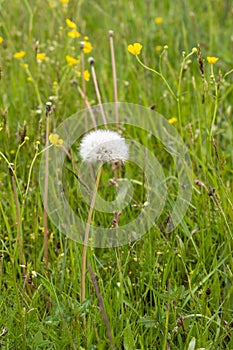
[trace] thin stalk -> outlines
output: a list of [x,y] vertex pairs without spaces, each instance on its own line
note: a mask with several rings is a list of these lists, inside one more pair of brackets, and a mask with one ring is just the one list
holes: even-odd
[[175,93],[173,91],[171,87],[162,73],[163,72],[159,72],[154,69],[151,68],[147,66],[142,62],[138,56],[137,54],[136,57],[141,66],[157,75],[162,79],[169,91],[175,100],[177,101],[177,97]]
[[213,79],[214,81],[215,96],[215,100],[213,116],[212,118],[210,130],[210,143],[212,140],[213,130],[215,122],[217,115],[218,108],[219,104],[218,105],[219,99],[218,88],[214,75],[213,66],[213,64],[211,64],[211,76],[214,77]]
[[49,116],[51,112],[51,103],[47,101],[46,106],[46,139],[45,168],[45,177],[44,198],[44,211],[43,215],[44,231],[44,259],[46,267],[48,266],[48,224],[47,215],[48,195],[48,177],[49,157]]
[[[84,238],[84,244],[82,256],[81,280],[81,302],[82,304],[85,300],[85,292],[86,272],[87,252],[88,242],[90,230],[92,214],[93,214],[94,206],[98,189],[101,176],[102,172],[102,164],[101,164],[98,170],[95,184],[91,202],[87,220],[85,233]],[[84,314],[83,320],[83,324],[84,332],[86,332],[86,327],[85,316]]]
[[110,324],[107,314],[105,310],[104,305],[103,298],[100,292],[98,284],[97,276],[93,271],[90,265],[88,265],[88,269],[94,286],[95,292],[97,297],[100,310],[103,321],[105,324],[107,331],[107,333],[111,349],[114,350],[115,350],[115,346],[112,335]]
[[[85,65],[84,54],[83,50],[84,46],[84,42],[81,42],[81,62],[82,80],[82,87],[83,95],[84,109],[88,108],[87,107],[87,103],[86,90],[86,85],[84,77]],[[88,130],[88,126],[87,115],[85,111],[85,127],[86,133]]]
[[97,130],[97,125],[94,114],[88,101],[84,93],[80,87],[79,86],[77,87],[78,91],[83,99],[85,99],[85,102],[91,117],[94,129]]
[[20,216],[18,199],[17,192],[16,184],[14,174],[13,168],[14,170],[14,165],[15,164],[11,163],[9,165],[9,171],[11,176],[12,182],[13,192],[14,196],[15,210],[16,216],[17,236],[17,241],[19,246],[20,262],[21,266],[22,264],[23,272],[24,277],[26,274],[25,263],[25,259],[23,251],[23,242],[21,226]]
[[111,57],[112,67],[112,71],[114,90],[114,96],[115,108],[116,126],[118,133],[119,131],[119,124],[118,105],[118,100],[117,81],[116,68],[115,59],[114,48],[113,35],[113,31],[111,30],[109,31],[110,47]]
[[94,63],[94,59],[93,58],[89,58],[89,62],[91,67],[91,71],[94,84],[95,90],[97,96],[98,102],[101,112],[102,117],[104,124],[106,130],[107,128],[107,121],[106,117],[102,104],[101,96],[100,95],[100,91],[98,85],[97,79],[95,71]]

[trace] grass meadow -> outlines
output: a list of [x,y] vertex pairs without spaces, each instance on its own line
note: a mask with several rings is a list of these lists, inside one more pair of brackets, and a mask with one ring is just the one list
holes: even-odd
[[[8,0],[0,0],[0,9],[0,268],[0,346],[1,350],[60,349],[191,350],[233,349],[233,197],[232,193],[233,131],[232,107],[233,99],[233,35],[232,31],[233,5],[231,1],[212,0],[142,1]],[[84,247],[61,232],[46,213],[39,184],[39,172],[42,155],[50,162],[50,152],[62,143],[53,135],[61,122],[85,108],[99,104],[94,82],[93,67],[98,83],[102,104],[117,101],[113,82],[117,83],[118,101],[140,105],[162,115],[181,137],[188,150],[193,176],[191,185],[192,195],[188,209],[180,224],[170,232],[166,230],[177,189],[172,181],[167,183],[168,198],[157,222],[141,239],[115,248]],[[125,224],[137,216],[146,200],[143,172],[138,170],[137,165],[127,163],[118,170],[104,164],[98,193],[107,201],[113,200],[116,193],[107,181],[127,168],[134,190],[133,199],[119,216],[95,211],[91,217],[92,224],[107,227]],[[77,176],[81,164],[78,139],[72,148],[66,150],[66,166],[70,171],[64,168],[65,190],[70,206],[88,224],[89,205],[83,203],[79,192]],[[135,130],[119,125],[122,135],[136,140],[153,151],[165,174],[174,169],[173,178],[178,177],[168,154],[163,155],[161,143],[139,128]],[[113,73],[110,43],[114,44],[116,80]],[[129,52],[128,45],[136,43],[143,45],[139,52]],[[90,63],[90,57],[94,57],[94,65]],[[108,34],[113,31],[112,41]]]

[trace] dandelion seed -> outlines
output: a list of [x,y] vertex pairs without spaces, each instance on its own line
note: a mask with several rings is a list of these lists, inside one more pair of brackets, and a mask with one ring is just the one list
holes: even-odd
[[128,45],[128,52],[129,52],[134,55],[139,55],[142,49],[142,45],[141,44],[136,42],[136,43]]
[[74,58],[71,56],[67,55],[66,58],[67,63],[70,65],[74,65],[78,63],[78,60]]
[[85,81],[89,81],[90,77],[90,74],[88,70],[85,70],[84,73],[84,77]]
[[64,141],[61,139],[60,139],[58,134],[50,134],[49,136],[49,140],[51,143],[52,144],[57,147],[61,147]]
[[219,59],[220,58],[209,56],[207,58],[208,63],[212,65],[214,65]]
[[93,49],[93,47],[91,43],[87,41],[84,41],[83,52],[85,54],[86,54],[90,53]]
[[26,54],[26,52],[24,51],[19,51],[21,52],[17,52],[14,54],[14,58],[19,59],[23,58]]
[[84,137],[81,142],[80,147],[80,154],[83,161],[88,162],[96,162],[100,161],[105,162],[119,162],[117,161],[125,162],[128,158],[128,146],[126,143],[124,138],[120,136],[117,132],[106,130],[97,130],[91,132]]
[[66,34],[71,38],[78,38],[82,35],[77,31],[75,30],[77,29],[74,29],[70,31]]
[[76,28],[76,24],[69,19],[66,19],[66,24],[69,28],[74,29]]
[[46,56],[46,54],[44,53],[39,53],[36,55],[36,59],[39,61],[41,61],[45,60]]
[[163,23],[163,18],[161,17],[156,17],[154,20],[156,24],[160,24]]

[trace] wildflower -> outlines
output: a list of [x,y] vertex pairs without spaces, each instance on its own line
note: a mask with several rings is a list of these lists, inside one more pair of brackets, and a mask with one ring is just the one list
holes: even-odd
[[69,0],[61,0],[59,1],[63,4],[68,4]]
[[71,56],[67,55],[66,58],[67,63],[70,65],[74,65],[78,63],[78,60],[74,58]]
[[98,130],[88,133],[82,140],[80,146],[80,154],[84,162],[96,162],[100,161],[107,162],[116,162],[120,161],[125,162],[128,158],[128,146],[126,143],[124,138],[120,136],[117,132],[106,130]]
[[67,33],[68,36],[72,38],[78,38],[82,35],[77,31],[75,30],[77,29],[73,29]]
[[90,74],[88,70],[85,70],[84,73],[84,77],[85,81],[89,81],[90,77]]
[[60,139],[58,134],[50,134],[49,136],[49,140],[51,143],[52,144],[57,147],[61,147],[64,141],[61,139]]
[[37,53],[36,57],[38,61],[42,61],[46,58],[46,54],[44,53]]
[[163,23],[163,18],[161,17],[156,17],[154,20],[156,24],[160,24]]
[[197,53],[197,51],[198,51],[196,47],[193,47],[192,49],[192,53]]
[[3,37],[0,36],[0,44],[4,41]]
[[92,51],[93,47],[91,43],[87,41],[84,41],[83,53],[86,54],[90,53]]
[[212,65],[216,63],[219,59],[220,58],[209,56],[207,58],[208,63],[212,64]]
[[159,52],[160,51],[161,51],[163,47],[161,45],[157,45],[156,47],[155,45],[155,50]]
[[174,122],[177,122],[177,118],[175,117],[170,118],[168,121],[170,124],[176,123]]
[[84,41],[89,41],[89,37],[88,36],[84,36]]
[[19,51],[21,52],[17,52],[14,54],[14,58],[19,59],[23,58],[26,54],[26,52],[24,51]]
[[76,28],[76,24],[69,19],[66,19],[66,24],[69,28],[74,29]]
[[135,55],[139,55],[141,51],[142,47],[142,45],[141,44],[136,42],[136,43],[128,45],[128,50],[131,54]]

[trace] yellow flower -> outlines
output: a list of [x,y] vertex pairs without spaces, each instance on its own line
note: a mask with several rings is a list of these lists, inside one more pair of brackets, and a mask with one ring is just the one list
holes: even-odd
[[208,63],[212,64],[212,65],[216,63],[219,59],[220,58],[208,56],[207,59]]
[[50,134],[49,136],[49,140],[54,146],[61,147],[63,143],[63,140],[59,138],[59,135],[57,134]]
[[69,19],[66,19],[66,24],[69,28],[74,29],[76,28],[76,24]]
[[77,31],[75,30],[77,29],[73,29],[67,33],[68,36],[72,38],[78,38],[82,35]]
[[84,73],[84,77],[85,81],[89,81],[90,77],[90,74],[88,70],[85,70]]
[[0,36],[0,44],[4,41],[3,37]]
[[157,45],[155,48],[156,51],[161,51],[163,47],[161,45]]
[[170,124],[176,123],[174,122],[177,122],[177,118],[175,117],[170,118],[168,121]]
[[78,60],[74,58],[71,56],[67,55],[66,58],[67,63],[70,65],[74,65],[78,63]]
[[141,44],[136,42],[136,43],[128,45],[128,50],[131,54],[135,55],[139,55],[141,51],[142,47],[142,45]]
[[36,58],[38,59],[36,60],[42,61],[46,58],[46,54],[44,53],[37,53]]
[[154,20],[156,24],[160,24],[163,23],[163,18],[161,17],[156,17]]
[[84,36],[84,41],[88,41],[89,39],[89,37],[88,36]]
[[92,44],[90,42],[86,41],[84,41],[84,45],[83,50],[84,54],[87,54],[91,52],[93,48]]
[[14,58],[19,59],[23,58],[26,54],[26,52],[24,51],[19,51],[21,52],[17,52],[14,54]]
[[59,1],[63,4],[68,4],[69,0],[61,0]]

